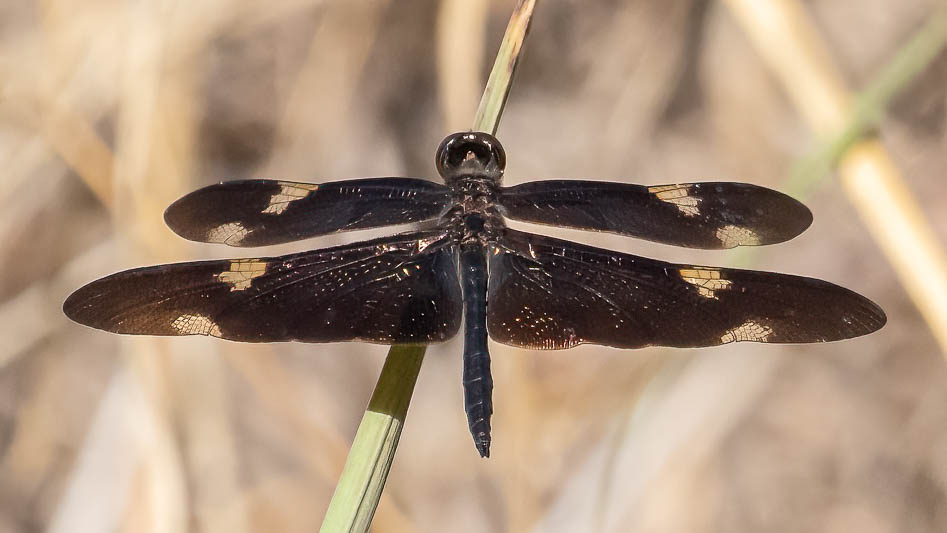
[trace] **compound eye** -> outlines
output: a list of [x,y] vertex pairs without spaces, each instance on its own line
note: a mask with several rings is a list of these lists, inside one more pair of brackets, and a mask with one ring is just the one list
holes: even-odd
[[494,164],[501,174],[502,174],[505,169],[506,158],[504,149],[495,138],[490,145],[491,156],[493,159]]
[[465,132],[453,134],[444,139],[439,147],[436,160],[438,172],[446,179],[451,179],[459,175],[472,172],[480,173],[498,180],[502,174],[505,163],[505,155],[502,148],[493,136],[482,132]]

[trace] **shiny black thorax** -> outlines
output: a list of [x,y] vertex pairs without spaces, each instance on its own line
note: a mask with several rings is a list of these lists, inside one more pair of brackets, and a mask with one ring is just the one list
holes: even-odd
[[437,170],[451,190],[452,206],[441,218],[439,226],[450,228],[454,239],[461,245],[476,245],[485,246],[493,242],[505,225],[497,207],[505,164],[505,154],[503,148],[493,136],[482,132],[462,132],[448,136],[440,145],[436,154]]

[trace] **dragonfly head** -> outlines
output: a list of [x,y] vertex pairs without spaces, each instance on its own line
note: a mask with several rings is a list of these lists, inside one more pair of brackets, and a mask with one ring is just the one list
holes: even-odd
[[447,183],[461,177],[474,175],[485,177],[499,184],[502,179],[505,166],[505,152],[498,140],[491,135],[483,132],[460,132],[448,136],[441,143],[436,153],[437,170]]

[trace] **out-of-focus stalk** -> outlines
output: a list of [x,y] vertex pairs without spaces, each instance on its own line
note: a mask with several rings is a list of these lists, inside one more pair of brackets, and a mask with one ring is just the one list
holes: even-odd
[[473,130],[495,134],[512,84],[513,77],[523,43],[527,35],[536,0],[520,0],[514,10],[509,22],[474,120]]
[[[895,269],[902,284],[918,308],[943,350],[947,354],[947,298],[947,257],[915,199],[884,147],[874,137],[852,143],[839,158],[838,172],[844,188],[872,235]],[[796,107],[820,138],[829,140],[843,132],[856,108],[851,94],[805,8],[798,0],[725,0],[726,4],[747,33],[763,59],[781,82]],[[947,38],[947,15],[942,7],[934,13],[930,25],[935,45]]]

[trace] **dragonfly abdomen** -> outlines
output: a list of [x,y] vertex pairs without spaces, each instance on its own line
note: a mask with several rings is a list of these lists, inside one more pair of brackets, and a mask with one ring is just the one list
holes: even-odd
[[469,428],[481,457],[489,457],[490,435],[490,418],[493,412],[492,403],[493,382],[490,367],[490,358],[487,345],[486,310],[487,273],[485,247],[478,243],[470,243],[461,245],[460,258],[461,281],[463,290],[465,330],[463,364],[463,382],[465,397],[465,407]]

